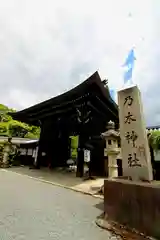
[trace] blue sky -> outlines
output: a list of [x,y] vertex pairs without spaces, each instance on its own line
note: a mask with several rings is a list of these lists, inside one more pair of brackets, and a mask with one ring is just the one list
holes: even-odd
[[160,30],[159,26],[160,18],[160,0],[93,0],[82,1],[64,0],[57,1],[53,0],[0,0],[0,98],[0,102],[12,107],[19,109],[24,108],[59,94],[77,85],[94,72],[98,70],[102,78],[107,78],[109,81],[109,86],[118,90],[123,86],[123,70],[121,66],[124,62],[128,52],[133,46],[135,47],[136,59],[133,80],[141,89],[143,100],[146,120],[148,125],[160,124],[160,94],[159,85],[160,69],[159,65],[160,55],[160,49],[159,45],[160,37]]

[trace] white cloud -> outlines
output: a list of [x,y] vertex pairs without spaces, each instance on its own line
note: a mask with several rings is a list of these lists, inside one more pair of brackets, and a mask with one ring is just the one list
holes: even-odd
[[160,34],[158,24],[160,1],[144,0],[104,0],[84,1],[62,0],[58,1],[52,0],[10,0],[4,1],[0,0],[0,97],[0,102],[20,109],[44,100],[61,93],[69,89],[78,84],[95,71],[99,70],[101,77],[109,79],[109,85],[117,90],[122,86],[123,82],[122,69],[121,67],[130,48],[135,47],[137,61],[134,76],[134,80],[140,87],[144,99],[145,111],[148,123],[152,124],[150,116],[150,112],[157,115],[153,123],[159,123],[160,119],[160,112],[156,110],[145,108],[153,105],[152,97],[148,98],[148,92],[156,87],[159,68],[155,68],[156,64],[156,60],[159,56],[158,41]]

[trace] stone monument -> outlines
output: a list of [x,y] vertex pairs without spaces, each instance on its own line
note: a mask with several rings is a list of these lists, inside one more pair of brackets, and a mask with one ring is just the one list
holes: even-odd
[[118,94],[119,114],[120,128],[121,146],[122,162],[123,172],[123,176],[127,177],[131,177],[131,179],[136,181],[139,180],[149,181],[153,180],[152,168],[151,161],[150,153],[147,136],[146,127],[144,119],[143,110],[141,99],[141,95],[139,90],[137,86],[135,86],[119,91]]

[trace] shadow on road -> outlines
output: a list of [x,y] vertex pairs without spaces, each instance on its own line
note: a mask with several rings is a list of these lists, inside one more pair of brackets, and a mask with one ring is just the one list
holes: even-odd
[[94,206],[96,207],[96,208],[102,211],[104,211],[104,202],[102,201]]

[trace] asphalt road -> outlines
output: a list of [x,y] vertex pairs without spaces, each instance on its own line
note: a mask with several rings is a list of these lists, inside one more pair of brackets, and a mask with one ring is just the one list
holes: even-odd
[[61,188],[45,183],[31,179],[26,176],[21,176],[11,172],[5,172],[0,169],[0,239],[7,240],[15,239],[18,240],[47,240],[51,239],[64,240],[99,240],[116,239],[115,237],[111,237],[110,233],[97,227],[95,223],[96,216],[100,215],[102,211],[96,207],[101,203],[102,200]]

